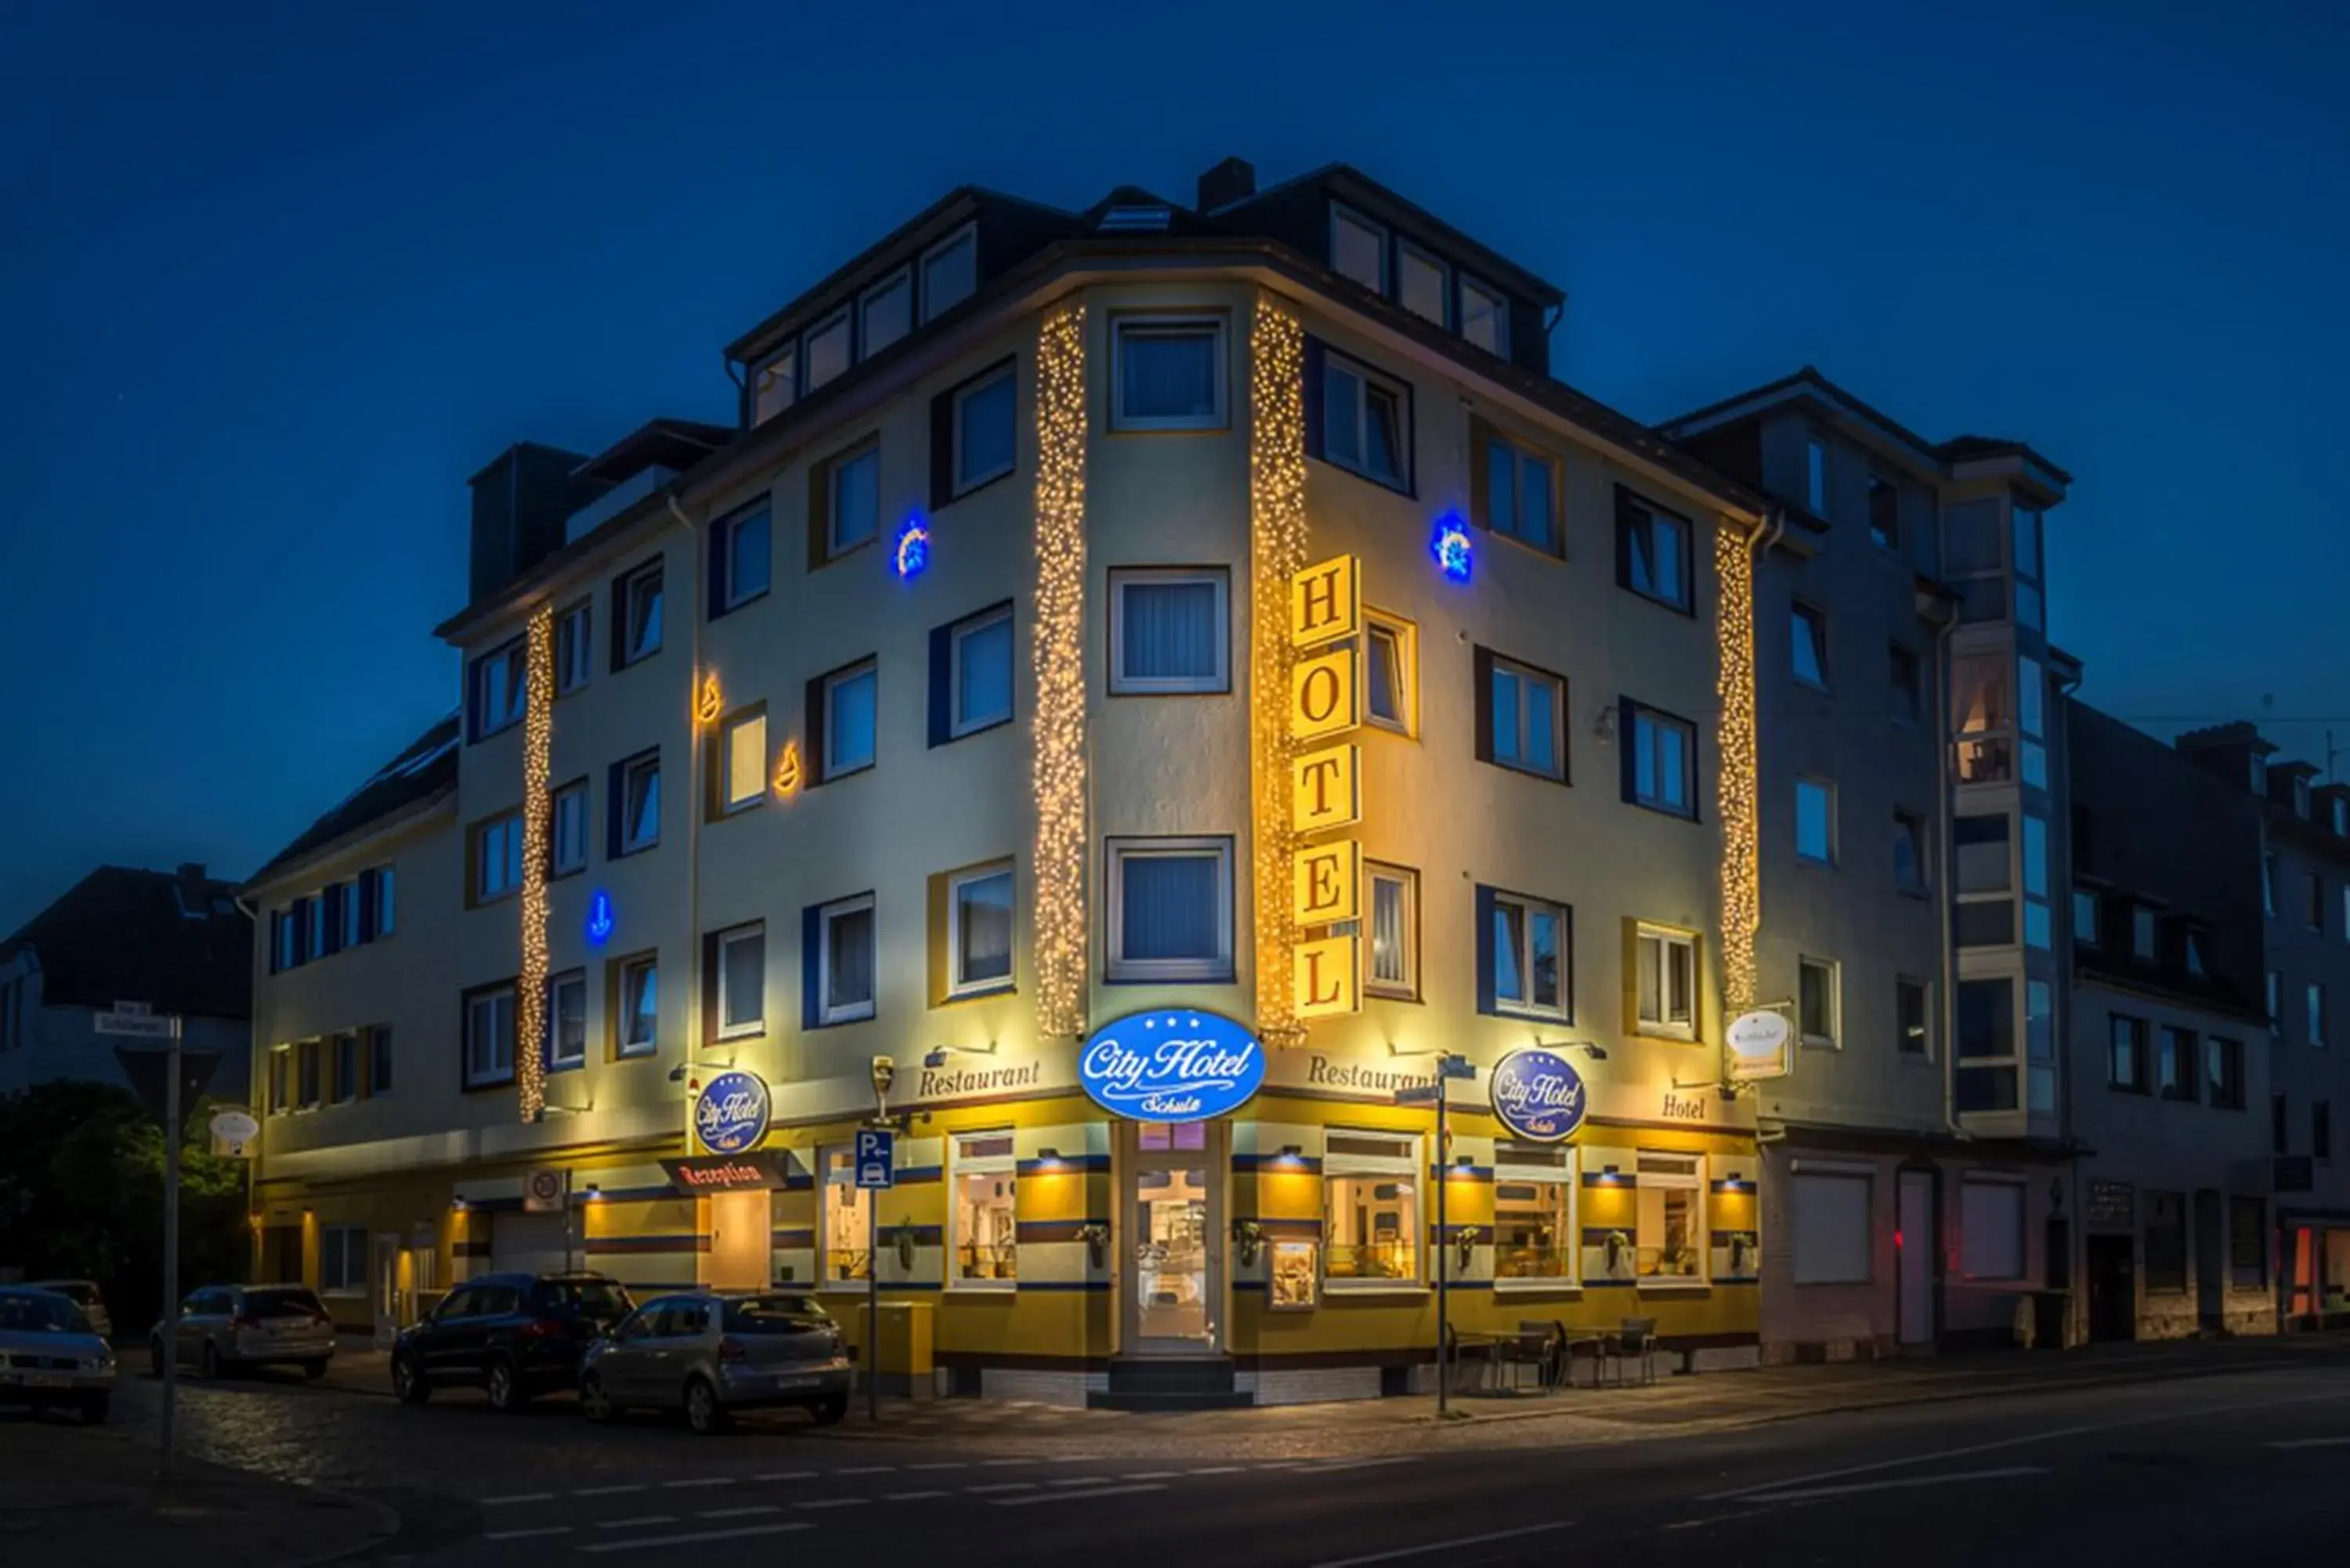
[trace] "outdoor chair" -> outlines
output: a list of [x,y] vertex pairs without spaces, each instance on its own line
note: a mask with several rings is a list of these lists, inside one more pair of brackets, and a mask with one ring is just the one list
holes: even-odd
[[1608,1337],[1602,1346],[1602,1358],[1611,1358],[1616,1362],[1617,1386],[1624,1386],[1627,1363],[1637,1361],[1642,1369],[1641,1383],[1647,1384],[1654,1381],[1654,1363],[1658,1349],[1655,1333],[1657,1321],[1653,1318],[1625,1318],[1616,1334]]

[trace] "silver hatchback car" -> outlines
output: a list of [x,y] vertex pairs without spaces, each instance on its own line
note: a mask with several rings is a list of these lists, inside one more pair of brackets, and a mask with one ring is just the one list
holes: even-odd
[[79,1305],[63,1293],[30,1287],[0,1287],[0,1403],[27,1403],[37,1408],[52,1406],[77,1408],[86,1422],[105,1421],[116,1375],[115,1360],[106,1342],[96,1334]]
[[601,1422],[627,1408],[682,1409],[692,1430],[704,1434],[722,1430],[740,1408],[795,1405],[807,1408],[820,1426],[837,1422],[847,1412],[853,1372],[837,1325],[816,1297],[800,1292],[728,1294],[697,1292],[651,1299],[588,1350],[582,1365],[578,1397],[588,1419]]
[[[192,1293],[182,1304],[178,1331],[178,1365],[208,1378],[264,1365],[293,1365],[312,1380],[325,1374],[336,1352],[335,1325],[313,1291],[300,1284],[207,1286]],[[160,1322],[151,1333],[150,1345],[154,1371],[161,1372],[164,1324]]]

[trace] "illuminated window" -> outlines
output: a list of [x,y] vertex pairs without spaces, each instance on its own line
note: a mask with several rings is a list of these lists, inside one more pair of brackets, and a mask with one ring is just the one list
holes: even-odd
[[1481,915],[1479,939],[1481,1012],[1572,1021],[1571,913],[1565,906],[1481,887],[1477,891]]
[[546,1070],[552,1072],[580,1068],[585,1065],[587,1028],[586,1011],[587,988],[584,971],[574,971],[547,979],[541,1047]]
[[1366,988],[1372,993],[1404,998],[1417,996],[1417,873],[1409,869],[1373,864],[1366,867],[1369,903],[1369,950],[1365,980]]
[[767,723],[764,707],[729,717],[721,724],[718,751],[723,762],[720,802],[723,812],[732,814],[764,803],[767,791]]
[[1617,493],[1617,574],[1619,586],[1662,605],[1686,612],[1692,609],[1691,536],[1690,522],[1619,488]]
[[592,605],[583,601],[561,613],[556,629],[556,685],[558,697],[585,687],[590,678],[592,655]]
[[1707,1272],[1707,1242],[1704,1215],[1704,1156],[1642,1151],[1638,1156],[1636,1199],[1638,1279],[1642,1288],[1702,1283]]
[[879,536],[880,503],[879,444],[870,441],[827,462],[821,471],[822,521],[821,545],[813,563],[819,566],[874,541]]
[[951,1139],[950,1179],[952,1196],[952,1265],[948,1279],[949,1288],[967,1290],[1014,1290],[1017,1284],[1016,1166],[1014,1133],[1009,1128],[955,1135]]
[[1794,678],[1800,683],[1823,691],[1828,688],[1829,660],[1827,637],[1827,618],[1825,610],[1799,601],[1794,605],[1791,618],[1792,667]]
[[1697,988],[1694,938],[1687,933],[1643,926],[1637,929],[1635,946],[1637,1017],[1640,1033],[1685,1039],[1694,1039]]
[[912,326],[913,284],[910,271],[903,269],[867,289],[860,299],[861,358],[877,355],[904,337]]
[[477,742],[522,722],[525,706],[527,654],[523,639],[518,638],[473,661],[469,697],[471,739]]
[[1419,1195],[1420,1139],[1415,1135],[1331,1128],[1326,1136],[1323,1172],[1326,1286],[1332,1292],[1419,1285],[1423,1283],[1419,1244],[1421,1225]]
[[1481,648],[1475,660],[1487,666],[1484,680],[1486,700],[1478,715],[1483,732],[1480,737],[1483,759],[1511,769],[1564,781],[1567,774],[1564,727],[1565,679],[1497,656]]
[[951,970],[947,985],[950,995],[970,995],[1010,988],[1014,975],[1014,871],[1008,865],[954,875],[949,878],[947,903],[949,925],[947,942]]
[[764,923],[755,922],[718,932],[712,940],[716,985],[716,1036],[721,1040],[764,1033],[764,987],[766,962]]
[[808,329],[802,338],[805,390],[812,393],[847,369],[852,361],[852,327],[849,309],[845,306],[821,322]]
[[1007,364],[950,393],[952,449],[951,455],[951,483],[946,500],[956,499],[1014,471],[1016,442],[1016,384],[1014,365]]
[[616,645],[616,670],[636,662],[658,651],[662,645],[663,566],[657,559],[627,574],[616,585],[615,598],[619,607],[621,635]]
[[875,1017],[877,964],[875,900],[869,893],[823,905],[816,910],[818,1024],[834,1024]]
[[976,290],[976,244],[974,229],[968,224],[925,252],[921,261],[921,318],[926,324],[968,297]]
[[829,1285],[865,1282],[869,1276],[871,1261],[868,1248],[872,1192],[856,1186],[853,1148],[837,1145],[818,1150],[822,1175],[819,1269],[822,1283]]
[[1415,725],[1416,628],[1408,621],[1367,609],[1365,613],[1365,715],[1369,723],[1406,734],[1411,733]]
[[1387,294],[1387,230],[1335,202],[1331,209],[1331,264],[1333,270],[1383,296]]
[[762,423],[791,406],[796,398],[797,348],[795,343],[784,346],[755,366],[751,372],[753,424]]
[[1450,285],[1450,269],[1440,258],[1408,242],[1399,242],[1399,300],[1407,310],[1440,327],[1448,325]]
[[1465,340],[1497,356],[1506,358],[1510,355],[1510,315],[1508,299],[1503,294],[1465,275],[1461,281],[1461,313],[1460,330]]
[[482,1087],[511,1082],[515,1075],[515,998],[513,984],[507,983],[470,992],[465,1000],[463,1054],[465,1081],[467,1087]]
[[709,532],[711,557],[711,616],[714,618],[768,593],[772,570],[769,506],[764,499],[712,524]]
[[617,1054],[622,1056],[650,1054],[658,1050],[659,1010],[659,974],[657,959],[650,954],[620,961],[618,983],[619,1007]]
[[584,870],[588,859],[588,787],[583,779],[552,792],[550,809],[550,874],[558,877]]
[[1494,1272],[1497,1288],[1507,1289],[1511,1283],[1571,1284],[1579,1261],[1575,1150],[1568,1146],[1497,1142],[1494,1154],[1493,1206]]
[[1217,430],[1226,424],[1225,326],[1222,317],[1187,316],[1114,317],[1112,328],[1113,385],[1112,428],[1124,431]]
[[484,903],[513,895],[520,887],[523,869],[523,826],[520,813],[513,813],[479,824],[474,827],[474,902]]
[[1224,569],[1116,569],[1110,574],[1112,659],[1110,690],[1113,694],[1132,695],[1222,692],[1230,691],[1228,576]]
[[1839,966],[1833,961],[1806,957],[1799,958],[1798,1029],[1804,1045],[1833,1048],[1840,1044],[1840,1000]]
[[1232,841],[1222,837],[1117,838],[1107,841],[1107,978],[1113,981],[1227,981],[1233,977]]

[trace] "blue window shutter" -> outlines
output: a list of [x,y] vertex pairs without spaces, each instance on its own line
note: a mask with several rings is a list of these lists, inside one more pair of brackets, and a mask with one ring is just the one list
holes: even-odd
[[803,910],[802,945],[802,1006],[804,1029],[814,1029],[819,1026],[821,1018],[819,983],[820,906],[807,906]]
[[372,941],[380,934],[379,928],[380,871],[371,868],[360,872],[356,886],[356,895],[360,900],[359,918],[359,938],[361,942]]
[[804,788],[824,784],[824,763],[827,750],[825,686],[822,677],[806,682],[804,704],[804,730],[806,752],[804,769]]
[[1493,713],[1493,657],[1492,649],[1477,645],[1472,651],[1472,669],[1475,755],[1478,761],[1490,763],[1494,760]]
[[1495,987],[1495,955],[1493,948],[1494,895],[1492,888],[1479,884],[1475,888],[1477,1012],[1489,1015],[1496,1013]]
[[953,693],[951,684],[953,625],[934,628],[930,635],[929,746],[935,747],[944,744],[951,738]]
[[1305,448],[1308,457],[1322,458],[1325,452],[1325,373],[1324,345],[1310,335],[1304,342],[1303,366],[1304,369],[1303,406]]
[[1639,705],[1627,697],[1620,699],[1617,742],[1620,760],[1621,799],[1628,803],[1637,803],[1637,771],[1638,767],[1637,719]]
[[330,883],[323,889],[321,897],[323,905],[322,919],[324,931],[323,952],[328,954],[338,952],[341,947],[343,907],[349,891],[344,883]]
[[615,763],[608,768],[607,801],[608,805],[608,830],[607,858],[615,861],[621,857],[623,844],[624,787],[623,781],[625,763]]
[[269,973],[282,972],[284,913],[273,910],[269,916]]

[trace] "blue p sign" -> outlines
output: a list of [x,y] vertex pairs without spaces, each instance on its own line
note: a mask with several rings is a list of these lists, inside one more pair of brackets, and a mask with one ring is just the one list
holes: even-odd
[[856,1135],[855,1150],[856,1185],[858,1189],[887,1189],[894,1185],[894,1136],[887,1129],[859,1129]]

